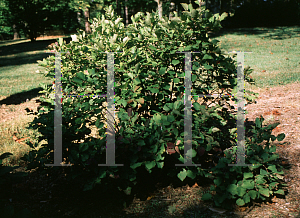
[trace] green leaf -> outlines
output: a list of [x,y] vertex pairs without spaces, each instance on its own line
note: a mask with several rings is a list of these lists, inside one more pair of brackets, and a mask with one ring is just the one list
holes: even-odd
[[192,158],[196,156],[197,154],[197,152],[193,149],[191,149],[187,151],[187,156],[192,157]]
[[192,80],[191,78],[192,82],[195,82],[197,78],[197,75],[193,74],[192,75]]
[[248,193],[246,193],[243,198],[243,199],[245,203],[249,203],[250,201],[250,197]]
[[167,71],[167,74],[168,72],[171,76],[175,74],[175,72],[173,71]]
[[83,72],[79,72],[76,74],[76,78],[77,77],[82,80],[85,80],[85,77]]
[[224,11],[220,17],[220,21],[224,20],[224,19],[229,15],[225,12]]
[[238,196],[242,197],[242,195],[243,197],[246,192],[246,189],[240,186],[237,187]]
[[84,162],[88,160],[89,159],[89,155],[87,154],[81,154],[81,160]]
[[262,123],[260,119],[258,118],[257,117],[255,121],[256,127],[260,128],[258,127],[261,127]]
[[180,51],[178,52],[183,52],[184,50],[183,46],[182,48],[181,46],[178,50]]
[[170,84],[164,84],[163,88],[166,90],[169,90],[170,88]]
[[137,48],[138,47],[134,46],[130,49],[131,53],[135,53]]
[[85,191],[92,190],[94,186],[94,182],[90,182],[86,184],[85,183],[83,191]]
[[247,179],[248,178],[252,178],[253,177],[253,173],[251,172],[245,172],[244,174],[244,178]]
[[202,195],[202,199],[203,201],[210,200],[212,199],[212,195],[210,193],[206,193]]
[[270,136],[272,141],[275,141],[276,140],[276,136],[272,135]]
[[162,169],[164,165],[164,162],[156,162],[156,163],[158,167],[158,168]]
[[135,66],[135,73],[138,74],[141,64],[139,63],[138,62]]
[[131,190],[132,188],[131,187],[127,187],[124,191],[124,192],[126,195],[130,195],[131,194]]
[[245,205],[245,203],[243,199],[240,198],[236,200],[236,204],[239,206],[241,206]]
[[95,73],[95,69],[88,69],[88,73],[91,75],[94,75]]
[[179,78],[175,78],[173,79],[174,83],[179,83],[180,81],[180,79]]
[[80,85],[84,82],[83,81],[75,77],[74,79],[73,77],[73,81],[77,84],[81,84]]
[[166,69],[168,68],[165,67],[161,67],[159,71],[160,76],[161,75],[164,75],[166,73]]
[[271,196],[269,195],[270,193],[269,189],[263,188],[259,188],[259,193],[267,197]]
[[88,144],[81,143],[79,146],[79,151],[82,152],[86,151],[89,147]]
[[[95,126],[99,129],[103,128],[104,124],[103,121],[102,123],[100,119],[97,119],[95,125]],[[100,122],[101,122],[101,123],[100,124]]]
[[278,135],[277,138],[278,141],[282,141],[285,137],[285,135],[286,134],[282,133]]
[[268,167],[268,169],[275,173],[277,173],[277,170],[275,165],[272,165]]
[[148,91],[149,90],[153,93],[158,93],[159,91],[160,90],[156,88],[152,88],[148,87]]
[[188,4],[184,3],[180,3],[186,12],[187,10],[188,12],[188,7],[189,9]]
[[203,60],[212,59],[214,58],[210,55],[206,54],[205,54],[203,58]]
[[155,168],[156,162],[155,161],[148,161],[145,163],[145,167],[149,170],[151,170],[154,166]]
[[143,163],[144,162],[137,162],[139,163],[135,163],[129,166],[132,167],[130,168],[134,169],[141,166]]
[[237,185],[235,184],[231,184],[227,187],[227,191],[231,193],[233,195],[237,195],[238,194],[237,189]]
[[135,86],[136,85],[137,85],[141,83],[140,79],[137,77],[136,77],[133,82]]
[[117,101],[117,104],[121,105],[122,104],[125,108],[127,104],[127,101],[125,99],[121,99]]
[[146,145],[144,140],[139,140],[137,144],[137,145],[142,146]]
[[161,115],[157,114],[156,113],[153,117],[153,120],[157,123],[155,124],[159,124],[157,125],[161,124]]
[[218,186],[221,184],[222,184],[222,179],[218,178],[217,178],[213,180],[214,184]]
[[186,178],[187,174],[187,172],[184,168],[180,173],[177,174],[177,177],[182,181]]
[[151,50],[155,50],[156,51],[157,50],[156,47],[152,46],[154,45],[149,45],[149,47]]
[[133,73],[128,73],[128,75],[132,80],[134,76]]
[[191,178],[192,179],[196,178],[196,173],[192,172],[194,171],[188,170],[187,171],[187,176]]
[[102,172],[99,176],[98,178],[102,179],[103,178],[106,176],[106,171],[102,171]]
[[248,194],[252,199],[256,199],[257,195],[257,191],[253,190],[250,190],[248,193]]
[[248,189],[253,189],[254,187],[254,181],[252,180],[244,180],[242,186],[243,188]]
[[276,194],[284,195],[284,190],[280,189],[274,192]]
[[172,64],[175,65],[179,64],[181,62],[178,60],[172,60]]
[[159,101],[162,101],[164,98],[163,94],[159,93],[157,96]]
[[194,102],[193,104],[193,108],[198,111],[201,110],[201,106],[198,102]]
[[213,68],[213,67],[209,65],[205,64],[203,64],[204,68],[208,70],[214,69]]
[[174,104],[174,109],[177,110],[178,110],[181,105],[183,104],[181,100],[177,100]]
[[167,117],[167,121],[171,122],[171,124],[174,120],[175,122],[175,117],[172,115],[168,115]]
[[270,174],[266,171],[267,170],[262,169],[260,169],[260,175],[263,176]]

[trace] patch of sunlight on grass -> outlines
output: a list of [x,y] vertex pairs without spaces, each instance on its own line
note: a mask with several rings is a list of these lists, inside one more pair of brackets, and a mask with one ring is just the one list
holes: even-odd
[[[245,66],[249,66],[254,70],[252,76],[256,81],[256,85],[261,88],[282,85],[300,81],[300,76],[298,68],[300,65],[300,51],[299,34],[294,34],[300,28],[290,27],[280,27],[276,28],[241,28],[233,30],[229,33],[225,33],[222,35],[214,38],[220,41],[221,48],[224,52],[237,51],[251,51],[254,53],[248,54],[246,52],[244,60]],[[283,37],[282,32],[283,30],[288,37]],[[256,33],[251,34],[251,31]]]
[[38,66],[37,62],[36,64],[28,64],[17,66],[19,65],[7,66],[1,67],[0,82],[0,96],[7,96],[15,94],[32,89],[40,87],[39,83],[48,83],[52,82],[48,79],[45,79],[43,75],[36,72],[37,70],[41,70],[42,68]]

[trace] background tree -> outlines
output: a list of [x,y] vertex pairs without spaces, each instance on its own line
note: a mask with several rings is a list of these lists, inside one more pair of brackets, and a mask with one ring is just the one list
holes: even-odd
[[69,2],[74,0],[52,0],[46,5],[44,6],[50,11],[48,19],[49,21],[49,26],[45,29],[54,30],[61,30],[66,34],[72,33],[76,31],[76,29],[80,27],[79,23],[77,21],[77,15],[76,11],[72,8],[69,7]]
[[6,3],[10,13],[9,14],[8,20],[11,26],[14,26],[14,31],[19,32],[21,31],[33,41],[35,41],[38,36],[43,33],[45,28],[48,26],[49,22],[47,20],[50,11],[45,6],[52,0],[5,0],[5,5]]
[[[13,27],[8,24],[9,22],[8,17],[10,12],[9,11],[8,5],[7,5],[6,1],[0,1],[0,38],[1,40],[6,39],[12,36],[13,34]],[[18,38],[18,34],[16,31],[16,38]]]
[[106,0],[70,0],[68,6],[72,9],[77,13],[78,17],[78,23],[82,24],[82,14],[83,16],[83,22],[85,27],[85,31],[88,33],[90,33],[91,32],[89,18],[90,20],[90,13],[91,9],[97,9],[101,10],[103,8],[105,1]]

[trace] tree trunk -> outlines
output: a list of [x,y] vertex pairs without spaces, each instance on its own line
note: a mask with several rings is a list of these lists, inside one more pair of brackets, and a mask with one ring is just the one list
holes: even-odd
[[128,26],[128,5],[127,7],[128,0],[125,0],[124,14],[125,16],[125,26]]
[[163,13],[163,7],[162,0],[155,0],[157,2],[158,8],[157,6],[158,9],[159,17],[161,20]]
[[14,38],[12,39],[16,40],[20,38],[18,32],[16,28],[16,26],[14,23],[13,26]]
[[37,35],[36,31],[32,30],[31,29],[29,33],[29,37],[31,41],[32,42],[36,42]]
[[121,14],[120,5],[118,0],[116,0],[116,1],[117,15],[120,16],[121,16]]
[[89,8],[86,8],[84,12],[85,26],[85,30],[87,33],[91,33],[91,30],[89,20]]

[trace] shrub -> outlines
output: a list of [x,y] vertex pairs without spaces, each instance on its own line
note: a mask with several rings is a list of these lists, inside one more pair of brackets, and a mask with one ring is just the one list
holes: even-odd
[[[209,99],[205,97],[202,106],[197,102],[193,102],[193,127],[192,131],[194,147],[191,151],[194,163],[199,163],[203,166],[163,168],[171,163],[184,163],[184,100],[182,94],[185,90],[184,85],[184,55],[175,53],[179,51],[201,51],[194,54],[192,62],[193,70],[192,80],[193,84],[192,95],[219,93],[236,93],[235,87],[237,83],[235,61],[221,52],[217,40],[208,39],[207,31],[217,31],[221,27],[220,22],[226,15],[211,14],[208,10],[193,9],[192,5],[182,4],[186,11],[180,17],[175,13],[171,20],[159,19],[157,13],[138,13],[132,17],[132,24],[125,28],[120,18],[115,16],[111,6],[106,10],[106,14],[94,20],[91,34],[86,35],[84,31],[79,32],[77,41],[66,44],[61,41],[59,45],[55,45],[55,50],[67,52],[62,54],[62,92],[68,95],[77,94],[105,94],[107,83],[107,60],[104,52],[123,51],[114,54],[115,84],[115,104],[119,121],[116,127],[116,163],[123,163],[124,167],[98,167],[98,164],[104,164],[106,159],[105,117],[104,113],[106,98],[75,98],[67,97],[62,100],[62,120],[63,152],[64,162],[75,164],[67,169],[67,178],[81,181],[85,191],[94,188],[96,184],[104,186],[111,184],[128,194],[138,185],[137,180],[142,176],[139,169],[144,168],[150,173],[154,170],[167,170],[167,175],[171,177],[177,176],[182,181],[187,177],[194,179],[198,176],[212,177],[212,167],[214,162],[219,160],[219,154],[235,145],[235,128],[236,118],[232,106],[224,98],[210,99],[212,105],[209,104]],[[29,162],[29,168],[37,167],[47,172],[52,169],[43,165],[51,162],[53,158],[54,97],[51,93],[51,87],[44,85],[45,97],[40,97],[44,107],[37,113],[38,117],[31,123],[31,128],[39,130],[38,141],[46,139],[47,143],[40,148],[32,151],[23,158]],[[46,68],[45,76],[54,78],[54,62],[55,58],[52,56],[39,63]],[[97,126],[99,138],[90,136],[91,131],[86,124]],[[254,83],[249,76],[252,70],[245,68],[245,82]],[[247,91],[246,99],[248,103],[253,103],[254,93]],[[226,162],[234,161],[226,156]],[[31,144],[32,148],[37,148],[37,144]],[[175,99],[169,98],[174,93]],[[196,101],[198,97],[192,97]]]
[[[276,145],[270,145],[270,141],[282,141],[285,136],[283,133],[276,137],[270,133],[280,124],[276,123],[263,127],[262,124],[265,119],[261,116],[260,118],[256,118],[255,125],[251,130],[253,137],[246,139],[245,146],[245,163],[249,163],[254,165],[248,167],[240,166],[236,166],[228,167],[233,161],[237,162],[237,155],[238,147],[234,146],[224,151],[225,157],[220,159],[217,165],[211,169],[214,179],[214,185],[211,186],[211,191],[215,191],[214,201],[217,206],[229,207],[233,199],[237,205],[241,206],[248,205],[252,200],[256,201],[270,199],[275,195],[284,195],[284,190],[282,189],[285,185],[283,182],[283,171],[278,171],[276,167],[276,161],[279,154],[275,154],[276,150]],[[208,193],[203,196],[204,201],[212,198],[211,193]]]

